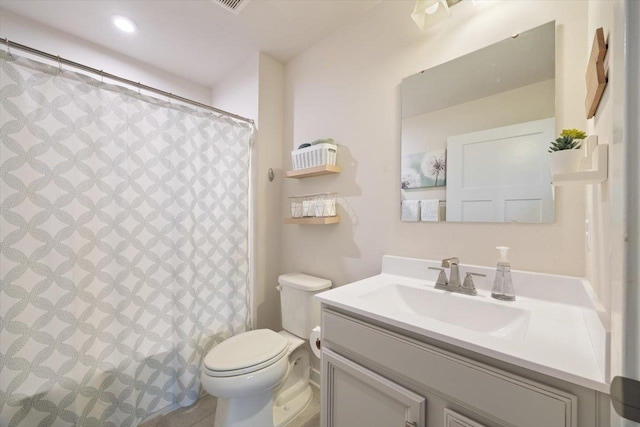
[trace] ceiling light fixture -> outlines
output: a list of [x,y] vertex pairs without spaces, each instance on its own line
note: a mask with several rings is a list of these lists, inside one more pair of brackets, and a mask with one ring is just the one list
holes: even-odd
[[411,16],[420,29],[424,31],[425,29],[433,26],[445,20],[451,16],[451,12],[448,5],[447,0],[416,0],[415,8]]
[[134,21],[126,17],[122,16],[114,16],[112,19],[113,24],[120,30],[126,33],[133,33],[137,31],[137,26]]

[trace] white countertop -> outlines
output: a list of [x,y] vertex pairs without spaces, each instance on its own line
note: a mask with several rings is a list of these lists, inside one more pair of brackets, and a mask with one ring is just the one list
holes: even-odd
[[461,272],[472,271],[488,274],[487,280],[477,283],[479,296],[452,294],[452,298],[468,299],[462,302],[467,306],[473,301],[524,310],[529,313],[526,328],[516,337],[506,338],[441,321],[387,304],[371,303],[370,295],[383,288],[398,285],[423,289],[429,286],[430,292],[449,293],[445,291],[433,289],[437,272],[427,273],[426,267],[440,264],[433,261],[384,256],[383,273],[375,276],[321,293],[316,296],[322,303],[364,316],[380,322],[472,351],[509,363],[605,393],[609,393],[609,385],[606,379],[604,356],[607,352],[603,346],[608,342],[606,328],[598,322],[598,316],[589,300],[592,296],[588,289],[580,290],[586,284],[582,279],[513,271],[513,279],[516,286],[516,301],[510,302],[498,301],[490,297],[490,285],[494,279],[490,270],[484,267],[461,266]]

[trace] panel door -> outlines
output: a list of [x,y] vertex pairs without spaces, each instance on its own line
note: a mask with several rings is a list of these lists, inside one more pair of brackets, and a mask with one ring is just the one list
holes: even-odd
[[554,210],[553,195],[547,149],[554,136],[555,128],[555,119],[551,118],[449,137],[447,141],[447,184],[446,217],[447,221],[549,223],[554,222]]
[[354,427],[358,426],[377,427],[425,427],[425,399],[405,388],[327,349],[323,349],[322,358],[322,397],[321,426],[326,427]]

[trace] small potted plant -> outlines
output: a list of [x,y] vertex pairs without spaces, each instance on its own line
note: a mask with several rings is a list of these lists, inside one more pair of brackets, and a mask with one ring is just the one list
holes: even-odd
[[556,140],[551,142],[549,149],[551,173],[557,174],[577,172],[579,170],[580,160],[582,156],[582,152],[580,149],[582,145],[582,140],[587,137],[586,133],[577,129],[564,129]]

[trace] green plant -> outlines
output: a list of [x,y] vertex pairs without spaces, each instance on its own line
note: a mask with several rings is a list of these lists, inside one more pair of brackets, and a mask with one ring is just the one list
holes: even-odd
[[561,132],[560,136],[569,136],[576,140],[581,140],[586,138],[587,134],[583,131],[576,129],[565,129]]
[[548,151],[550,153],[558,151],[573,149],[581,149],[581,140],[587,137],[586,133],[577,129],[564,129],[556,140],[551,142],[551,145]]

